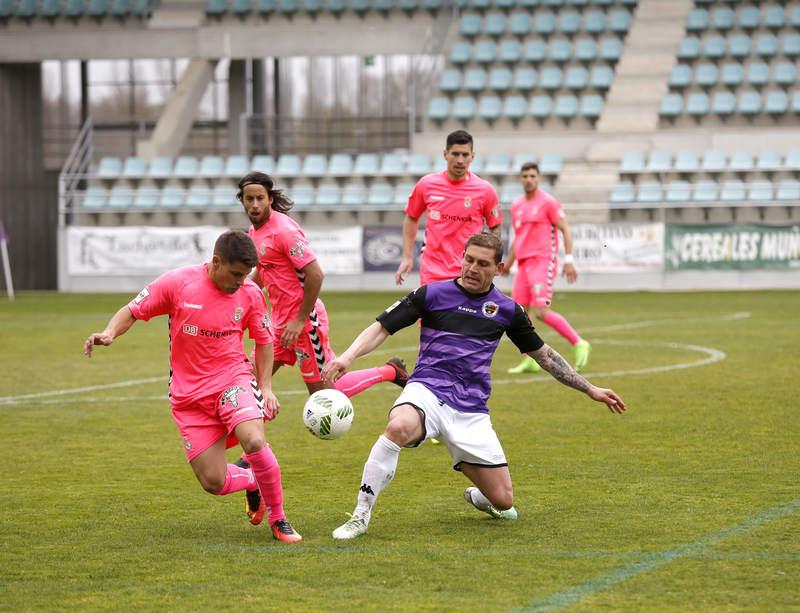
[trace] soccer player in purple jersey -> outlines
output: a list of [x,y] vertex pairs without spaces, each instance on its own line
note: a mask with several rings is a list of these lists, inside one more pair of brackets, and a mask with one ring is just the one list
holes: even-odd
[[332,532],[333,539],[351,539],[366,533],[375,499],[394,477],[401,448],[418,446],[432,437],[440,439],[450,453],[454,469],[462,472],[474,485],[463,492],[466,500],[478,509],[498,519],[516,519],[511,479],[503,449],[490,421],[487,403],[491,390],[489,366],[504,331],[520,351],[529,355],[559,382],[585,393],[595,401],[605,403],[612,413],[623,413],[626,409],[623,400],[610,389],[596,387],[578,373],[554,350],[544,343],[534,330],[525,310],[493,285],[493,278],[503,270],[501,241],[494,234],[483,232],[467,239],[459,278],[424,285],[391,306],[360,334],[343,354],[325,365],[322,375],[334,381],[347,370],[355,359],[375,349],[391,334],[421,319],[420,348],[415,370],[391,410],[387,427],[374,445],[364,466],[357,504],[351,519]]

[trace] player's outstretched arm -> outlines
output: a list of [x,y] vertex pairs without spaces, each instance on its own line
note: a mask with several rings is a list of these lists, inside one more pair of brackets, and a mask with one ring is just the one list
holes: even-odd
[[371,352],[383,343],[390,334],[380,323],[376,321],[364,330],[352,343],[348,349],[334,360],[326,363],[321,373],[323,378],[328,381],[334,382],[344,374],[352,363],[356,359]]
[[114,314],[103,331],[94,333],[89,336],[84,343],[84,353],[87,357],[91,357],[94,345],[110,346],[117,337],[123,334],[137,321],[126,304]]
[[592,384],[584,377],[575,371],[560,354],[545,343],[541,348],[528,354],[545,370],[561,383],[585,393],[594,400],[606,404],[610,411],[616,413],[623,413],[626,409],[624,402],[619,396],[610,389],[597,387]]

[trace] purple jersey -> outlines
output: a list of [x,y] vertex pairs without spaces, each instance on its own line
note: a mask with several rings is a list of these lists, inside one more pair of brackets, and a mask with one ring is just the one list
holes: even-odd
[[376,319],[391,334],[421,319],[420,347],[415,369],[409,380],[421,383],[429,389],[443,402],[461,412],[488,412],[487,402],[491,392],[490,367],[494,354],[504,331],[521,352],[527,353],[541,348],[544,343],[535,331],[524,309],[492,285],[488,291],[480,294],[469,293],[453,279],[424,285],[391,306]]

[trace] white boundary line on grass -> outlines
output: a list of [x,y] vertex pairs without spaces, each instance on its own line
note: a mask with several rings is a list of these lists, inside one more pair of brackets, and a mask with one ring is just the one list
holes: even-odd
[[[17,404],[21,401],[72,395],[166,381],[167,376],[156,376],[104,384],[0,397],[0,406]],[[650,345],[659,344],[670,348],[685,349],[706,353],[708,357],[703,360],[642,369],[589,373],[594,377],[623,376],[664,372],[671,370],[703,366],[725,359],[725,353],[716,349],[694,345],[675,343],[646,343]],[[688,320],[676,320],[672,319],[656,320],[646,320],[584,329],[592,332],[642,328],[648,326],[690,321],[695,322],[704,320],[705,318]],[[492,385],[502,385],[512,383],[544,382],[550,380],[539,377],[524,377],[520,378],[494,380]],[[371,355],[382,355],[406,351],[418,351],[418,345],[406,347],[385,348],[374,351]],[[733,321],[747,318],[752,315],[748,312],[737,312],[714,319],[711,321]],[[635,341],[593,340],[592,343],[613,345],[630,344],[643,344]],[[280,395],[306,394],[307,390],[285,390]],[[116,399],[106,397],[105,401],[111,401]]]

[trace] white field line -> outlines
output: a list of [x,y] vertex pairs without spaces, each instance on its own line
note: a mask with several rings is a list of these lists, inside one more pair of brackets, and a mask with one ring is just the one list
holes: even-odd
[[[647,343],[647,346],[659,345],[675,349],[685,349],[707,354],[703,360],[640,369],[590,373],[586,374],[596,377],[621,376],[648,374],[684,368],[699,367],[725,359],[725,353],[712,348],[676,343]],[[21,401],[58,397],[159,382],[166,382],[167,376],[158,376],[112,383],[0,397],[0,406],[17,404]],[[701,319],[684,320],[666,319],[662,320],[648,320],[616,325],[591,328],[584,328],[588,331],[605,331],[640,328],[650,326],[691,321],[696,322],[705,320]],[[518,378],[493,380],[493,385],[502,385],[512,383],[545,382],[551,378],[533,377]],[[403,352],[418,351],[418,345],[404,347],[384,348],[373,351],[371,355],[385,355]],[[751,317],[750,312],[739,312],[720,317],[710,321],[732,321]],[[591,339],[594,344],[622,345],[643,345],[634,341],[599,340]],[[293,394],[305,394],[307,390],[285,390],[280,395]],[[105,398],[107,402],[115,399]]]

